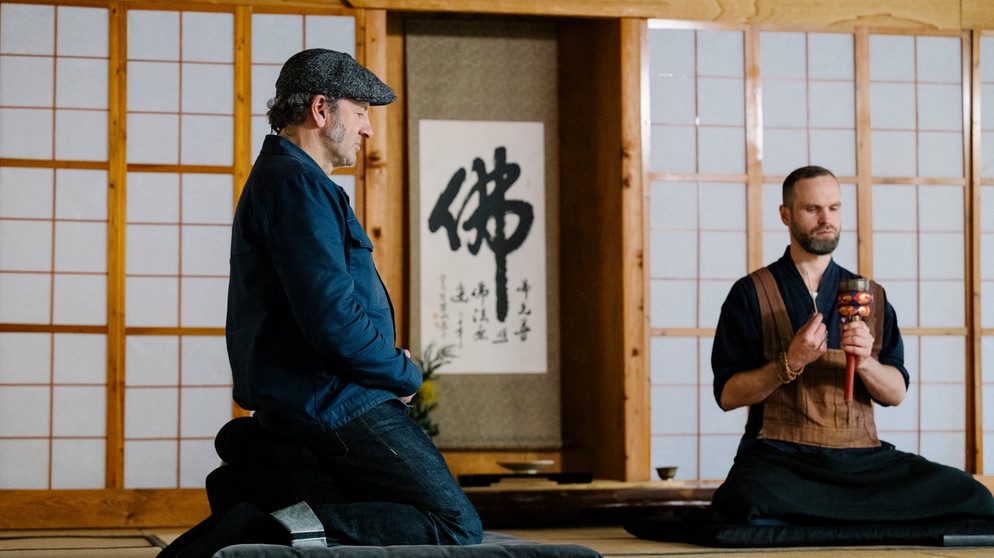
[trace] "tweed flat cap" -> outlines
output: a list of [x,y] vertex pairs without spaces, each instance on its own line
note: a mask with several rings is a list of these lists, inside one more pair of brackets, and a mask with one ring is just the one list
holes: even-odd
[[276,82],[276,97],[282,97],[296,93],[323,94],[336,98],[345,98],[368,103],[372,105],[386,105],[396,100],[396,96],[391,88],[382,82],[370,71],[359,63],[349,54],[326,49],[309,49],[293,55],[284,65]]

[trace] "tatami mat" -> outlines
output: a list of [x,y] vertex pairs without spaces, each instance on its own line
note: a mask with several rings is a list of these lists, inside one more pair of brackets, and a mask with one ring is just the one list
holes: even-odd
[[[599,527],[499,530],[521,539],[546,543],[564,543],[579,544],[595,549],[607,558],[635,557],[648,558],[676,557],[681,558],[729,556],[735,558],[986,558],[994,556],[994,548],[888,547],[853,547],[765,549],[716,549],[684,544],[666,543],[644,540],[633,537],[620,527]],[[5,531],[0,531],[0,558],[154,558],[160,550],[159,546],[170,542],[182,533],[182,529],[123,529],[117,530]]]
[[932,558],[940,557],[957,558],[994,558],[994,548],[885,547],[840,547],[820,548],[812,547],[781,549],[718,549],[678,543],[666,543],[639,539],[627,533],[623,528],[612,526],[556,529],[500,530],[518,538],[547,543],[569,543],[580,544],[598,551],[606,557],[655,557],[732,556],[736,558],[784,558],[788,557],[805,558]]
[[151,558],[156,556],[164,543],[155,534],[145,533],[139,530],[70,530],[46,531],[12,531],[0,532],[0,558]]

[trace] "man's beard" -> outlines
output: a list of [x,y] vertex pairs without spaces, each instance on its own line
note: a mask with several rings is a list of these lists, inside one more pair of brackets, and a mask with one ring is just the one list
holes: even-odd
[[333,163],[336,168],[349,167],[356,165],[356,156],[354,151],[343,149],[343,142],[346,132],[344,125],[336,119],[335,123],[329,128],[325,130],[324,134],[325,138],[330,144],[334,146],[333,153]]
[[824,255],[831,254],[836,248],[838,244],[840,236],[839,230],[834,235],[828,238],[822,237],[817,237],[813,234],[807,233],[792,225],[790,231],[791,235],[806,252],[816,255]]

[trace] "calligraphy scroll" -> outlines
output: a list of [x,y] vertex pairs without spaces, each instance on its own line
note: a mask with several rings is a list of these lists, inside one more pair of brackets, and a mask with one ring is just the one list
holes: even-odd
[[542,122],[516,122],[421,120],[419,130],[420,160],[420,345],[453,346],[457,357],[442,372],[475,373],[543,373],[547,371],[547,334],[544,133]]

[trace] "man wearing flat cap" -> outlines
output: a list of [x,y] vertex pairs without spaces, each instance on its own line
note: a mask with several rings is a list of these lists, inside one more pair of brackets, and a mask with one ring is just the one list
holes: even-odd
[[255,414],[234,419],[222,428],[214,443],[224,464],[207,477],[207,490],[213,515],[172,544],[176,556],[208,555],[218,546],[248,542],[370,545],[479,543],[482,533],[480,519],[432,442],[409,417],[407,405],[421,385],[422,374],[405,349],[397,349],[391,302],[372,260],[373,245],[351,209],[347,193],[328,176],[337,168],[354,166],[362,140],[374,134],[367,109],[395,101],[395,92],[348,54],[313,48],[292,56],[281,69],[267,115],[274,134],[267,136],[236,208],[232,234],[226,335],[236,403]]

